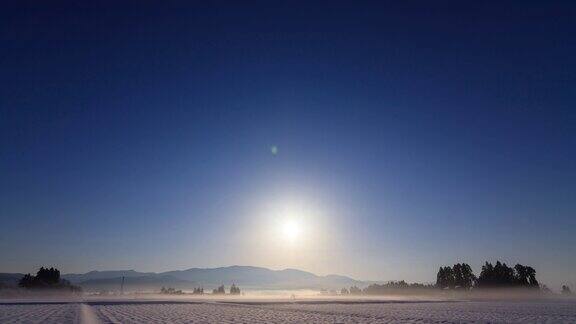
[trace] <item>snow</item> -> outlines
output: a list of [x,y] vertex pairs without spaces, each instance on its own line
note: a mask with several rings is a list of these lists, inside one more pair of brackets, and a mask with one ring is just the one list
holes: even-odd
[[127,300],[105,301],[90,300],[84,302],[54,303],[43,302],[21,303],[0,302],[0,323],[159,323],[274,323],[293,322],[324,323],[401,323],[475,322],[538,323],[542,322],[565,323],[576,323],[576,300],[572,299],[563,300],[511,301],[362,301],[347,302],[339,301],[309,301],[302,303],[281,303],[204,300]]

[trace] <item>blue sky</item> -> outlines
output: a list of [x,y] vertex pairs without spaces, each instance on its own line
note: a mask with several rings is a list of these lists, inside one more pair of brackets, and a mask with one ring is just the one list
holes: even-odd
[[[373,2],[254,2],[247,4],[232,2],[179,3],[160,7],[133,3],[93,6],[4,3],[0,12],[0,82],[0,215],[2,229],[0,256],[3,272],[30,271],[43,264],[56,264],[65,272],[128,268],[150,271],[236,264],[302,268],[322,274],[337,272],[364,279],[433,281],[438,266],[466,261],[477,270],[486,259],[533,265],[546,283],[576,282],[576,217],[576,153],[575,146],[576,6],[568,1],[395,3]],[[290,252],[293,258],[279,258],[285,248],[265,234],[275,231],[265,226],[282,209],[296,209],[308,236],[306,246]],[[278,146],[278,155],[271,154],[270,147]]]

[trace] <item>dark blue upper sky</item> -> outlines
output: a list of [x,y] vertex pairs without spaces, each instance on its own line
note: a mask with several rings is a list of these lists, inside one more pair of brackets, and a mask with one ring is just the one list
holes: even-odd
[[[477,268],[485,259],[532,264],[545,282],[576,281],[576,110],[576,4],[571,1],[440,2],[418,1],[377,2],[211,1],[148,5],[141,2],[98,5],[7,1],[0,7],[0,169],[1,271],[32,271],[41,264],[57,264],[65,272],[126,267],[152,271],[199,266],[246,264],[277,268],[296,267],[321,273],[338,272],[362,278],[432,281],[439,265],[465,261]],[[323,216],[301,215],[315,237],[295,259],[274,259],[278,249],[267,251],[265,219],[274,219],[274,210],[296,206]],[[278,146],[278,155],[270,154],[271,146]]]

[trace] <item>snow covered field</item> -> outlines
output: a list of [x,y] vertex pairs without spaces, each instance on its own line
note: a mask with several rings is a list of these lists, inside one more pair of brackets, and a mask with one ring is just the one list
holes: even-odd
[[3,304],[0,307],[0,323],[6,324],[9,323],[77,323],[81,320],[80,313],[80,308],[78,304],[15,304],[11,305]]
[[576,323],[576,300],[566,300],[549,301],[497,302],[466,301],[458,302],[395,302],[385,301],[381,303],[367,302],[343,302],[269,303],[265,302],[249,303],[207,300],[203,301],[98,301],[53,304],[47,303],[19,304],[0,303],[0,323],[187,323],[191,322],[210,323],[274,323],[289,322],[338,323],[375,323],[404,322],[425,323],[454,322],[506,322],[525,323],[529,322],[568,323]]

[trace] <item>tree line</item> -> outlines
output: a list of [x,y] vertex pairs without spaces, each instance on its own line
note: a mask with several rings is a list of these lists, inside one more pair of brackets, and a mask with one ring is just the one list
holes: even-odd
[[41,267],[37,272],[36,275],[26,274],[20,279],[18,283],[19,287],[27,289],[48,289],[67,290],[73,292],[80,292],[81,288],[77,286],[72,285],[69,281],[60,278],[60,271],[54,267],[48,268]]
[[[181,295],[186,294],[181,290],[177,290],[174,288],[169,287],[169,288],[162,287],[160,293],[162,294],[177,295]],[[226,290],[224,284],[212,290],[212,295],[226,295]],[[229,292],[230,295],[240,295],[241,291],[239,287],[234,284],[231,285]],[[197,287],[199,288],[194,288],[192,294],[195,295],[204,295],[204,287]]]
[[509,288],[514,287],[539,288],[539,283],[536,278],[536,272],[533,267],[517,264],[513,267],[509,267],[504,263],[497,261],[495,265],[486,261],[483,266],[480,274],[477,278],[473,273],[471,268],[467,263],[456,264],[452,267],[440,267],[437,274],[436,287],[443,289],[452,289],[456,288],[465,289],[469,289],[473,287],[480,288]]
[[468,264],[464,263],[459,263],[451,267],[448,266],[440,268],[437,274],[436,287],[444,289],[447,288],[461,288],[468,289],[472,287],[476,279],[471,268]]
[[[476,277],[470,265],[465,263],[458,263],[451,266],[441,266],[438,271],[435,284],[408,283],[403,280],[399,281],[392,281],[382,284],[372,284],[362,289],[355,286],[348,288],[343,288],[339,291],[341,295],[379,295],[406,290],[455,289],[468,290],[474,288],[519,288],[540,289],[544,292],[551,292],[545,285],[541,285],[536,278],[536,271],[533,267],[520,264],[510,267],[505,263],[498,261],[494,264],[489,262],[485,262],[478,277]],[[572,295],[570,288],[564,284],[561,291],[563,295]]]
[[434,289],[437,287],[432,284],[412,283],[408,283],[403,280],[399,281],[390,281],[386,283],[382,284],[372,284],[362,289],[356,286],[353,286],[349,288],[342,288],[340,291],[340,295],[380,295],[399,291],[397,290],[420,289]]
[[[224,295],[226,294],[225,287],[226,286],[222,285],[218,287],[214,289],[213,288],[212,294],[215,295]],[[231,285],[229,294],[232,295],[240,295],[241,293],[241,291],[239,287],[234,284]]]
[[161,294],[176,295],[182,295],[185,293],[181,290],[177,290],[174,288],[170,287],[166,288],[167,287],[162,287],[160,292]]

